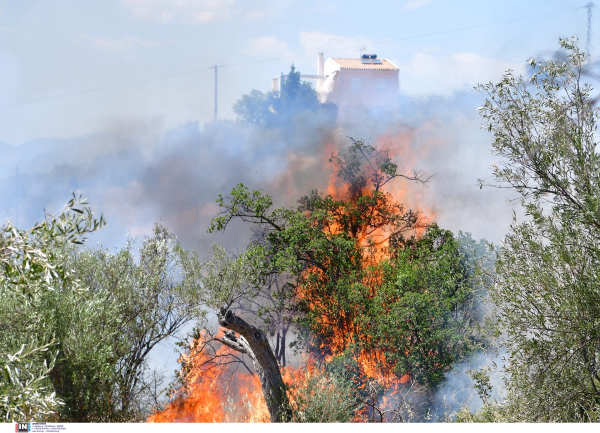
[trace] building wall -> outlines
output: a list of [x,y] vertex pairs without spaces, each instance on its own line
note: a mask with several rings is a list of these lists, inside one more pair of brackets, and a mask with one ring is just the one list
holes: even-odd
[[324,73],[325,77],[330,75],[336,71],[340,70],[340,65],[331,58],[328,58],[324,63]]
[[336,74],[333,85],[330,92],[323,96],[324,102],[333,103],[337,104],[341,110],[345,107],[386,108],[396,108],[398,105],[399,72],[386,70],[350,70],[340,69]]

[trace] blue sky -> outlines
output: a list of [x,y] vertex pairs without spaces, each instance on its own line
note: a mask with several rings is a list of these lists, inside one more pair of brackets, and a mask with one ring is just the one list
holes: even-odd
[[519,71],[528,57],[550,53],[556,49],[558,37],[577,34],[584,42],[587,29],[587,12],[582,1],[461,1],[427,0],[354,2],[326,1],[151,0],[55,1],[4,1],[0,5],[0,141],[16,146],[39,137],[67,138],[105,130],[110,124],[148,121],[165,131],[191,121],[207,122],[213,117],[213,70],[205,69],[213,65],[232,65],[219,70],[219,113],[221,118],[233,118],[231,108],[236,99],[253,88],[269,90],[271,77],[287,71],[292,62],[304,73],[316,73],[316,52],[323,51],[326,57],[357,56],[356,46],[366,45],[368,51],[391,60],[400,66],[401,92],[411,96],[433,94],[450,95],[454,90],[472,87],[476,82],[497,79],[508,67]]

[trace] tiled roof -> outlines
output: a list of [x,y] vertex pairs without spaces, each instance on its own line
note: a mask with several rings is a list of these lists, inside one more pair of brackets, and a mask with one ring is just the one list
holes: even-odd
[[360,59],[336,58],[332,58],[340,67],[341,69],[370,70],[399,70],[399,68],[391,62],[386,59],[379,59],[383,63],[379,64],[363,64]]

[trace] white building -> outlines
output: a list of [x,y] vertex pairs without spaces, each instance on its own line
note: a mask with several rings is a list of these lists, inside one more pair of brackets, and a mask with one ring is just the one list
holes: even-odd
[[[383,112],[395,113],[398,109],[399,85],[399,68],[388,59],[379,59],[373,54],[366,54],[359,58],[330,58],[323,62],[323,54],[319,52],[317,75],[301,75],[302,79],[314,80],[319,99],[323,103],[332,103],[338,105],[339,115],[342,119],[352,112],[360,111]],[[273,91],[278,92],[281,87],[281,81],[286,76],[282,75],[273,79]]]

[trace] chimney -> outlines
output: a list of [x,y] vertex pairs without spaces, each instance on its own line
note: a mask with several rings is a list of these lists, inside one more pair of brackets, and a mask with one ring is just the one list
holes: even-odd
[[318,53],[318,62],[317,75],[322,76],[324,75],[324,60],[323,53]]

